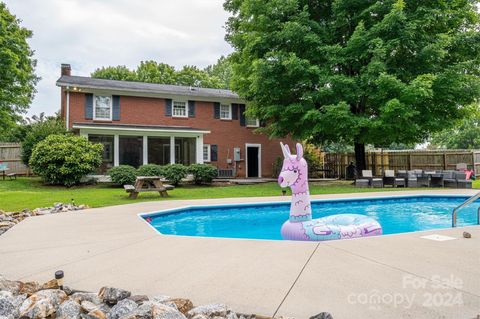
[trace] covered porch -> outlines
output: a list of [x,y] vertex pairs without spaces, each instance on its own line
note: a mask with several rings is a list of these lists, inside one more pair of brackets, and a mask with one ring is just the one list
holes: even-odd
[[210,131],[188,127],[176,126],[154,126],[92,123],[74,123],[73,129],[86,138],[91,142],[100,143],[104,146],[103,157],[103,162],[96,173],[104,175],[109,168],[120,165],[130,165],[137,168],[142,165],[151,164],[164,165],[176,163],[186,165],[198,163],[203,164],[204,160],[203,139],[204,135],[210,133]]

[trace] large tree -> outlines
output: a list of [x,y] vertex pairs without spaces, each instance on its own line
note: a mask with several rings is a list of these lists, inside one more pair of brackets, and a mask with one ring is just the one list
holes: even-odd
[[26,40],[32,36],[32,32],[20,25],[21,21],[11,14],[4,3],[0,1],[0,134],[3,135],[10,129],[15,126],[16,121],[22,120],[20,114],[25,113],[29,106],[34,96],[35,90],[35,85],[38,80],[34,72],[36,62],[33,58],[33,53]]
[[233,63],[233,88],[249,102],[249,113],[269,122],[270,133],[275,136],[292,135],[297,138],[310,139],[318,144],[338,141],[352,143],[355,150],[358,170],[365,168],[365,144],[388,145],[392,143],[412,143],[424,140],[430,132],[439,131],[465,115],[465,107],[480,97],[479,76],[480,52],[479,16],[476,10],[477,0],[270,0],[227,0],[224,6],[232,15],[227,23],[227,39],[235,49],[232,59]]

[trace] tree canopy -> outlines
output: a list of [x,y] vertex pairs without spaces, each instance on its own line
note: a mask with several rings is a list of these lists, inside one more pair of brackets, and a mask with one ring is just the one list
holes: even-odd
[[183,66],[180,70],[176,70],[173,66],[167,64],[154,61],[142,61],[135,70],[131,70],[125,66],[116,66],[102,67],[95,70],[91,75],[92,77],[119,80],[135,81],[153,83],[178,85],[193,86],[212,88],[221,88],[228,89],[230,86],[230,67],[228,58],[222,56],[217,63],[209,66],[204,69],[199,68],[195,66]]
[[21,21],[11,14],[4,3],[0,1],[0,125],[0,135],[6,134],[15,124],[21,118],[20,114],[25,113],[29,106],[34,96],[35,90],[35,86],[38,80],[34,72],[36,62],[33,58],[33,53],[26,40],[32,36],[32,32],[20,25]]
[[267,121],[270,134],[277,137],[291,134],[297,138],[308,139],[318,144],[341,141],[355,145],[357,168],[365,167],[365,144],[382,145],[413,143],[426,139],[430,133],[439,131],[465,116],[465,107],[478,100],[480,93],[479,77],[480,55],[479,15],[476,10],[477,0],[438,0],[430,1],[408,0],[227,0],[223,6],[232,14],[227,23],[227,39],[236,50],[232,55],[233,89],[249,102],[249,113]]
[[480,111],[478,107],[472,111],[471,115],[466,118],[459,121],[458,124],[453,127],[437,133],[432,136],[430,143],[430,148],[464,149],[480,149]]

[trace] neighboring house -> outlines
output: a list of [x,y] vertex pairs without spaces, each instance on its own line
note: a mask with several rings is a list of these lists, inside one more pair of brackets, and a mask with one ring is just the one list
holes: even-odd
[[[223,174],[234,173],[236,177],[271,177],[273,164],[277,157],[282,156],[279,139],[270,140],[267,136],[255,132],[260,125],[258,120],[244,117],[245,104],[236,94],[228,90],[97,79],[88,77],[72,76],[70,64],[62,64],[61,75],[57,82],[57,86],[61,87],[61,114],[69,128],[93,142],[98,142],[104,145],[103,164],[98,173],[103,174],[108,168],[123,164],[138,166],[150,163],[164,165],[171,163],[181,163],[187,165],[194,163],[209,163],[221,169]],[[285,142],[292,142],[287,138]]]

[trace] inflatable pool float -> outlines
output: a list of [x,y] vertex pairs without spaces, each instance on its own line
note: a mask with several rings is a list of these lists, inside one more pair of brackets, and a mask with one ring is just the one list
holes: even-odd
[[282,170],[277,181],[282,188],[290,187],[292,191],[292,200],[290,210],[290,218],[283,225],[281,230],[282,239],[289,240],[318,241],[374,236],[382,234],[382,226],[374,219],[365,215],[353,214],[338,214],[316,219],[312,219],[311,205],[308,182],[308,167],[307,163],[303,157],[303,148],[301,144],[296,144],[297,155],[292,155],[288,146],[281,143],[284,159]]

